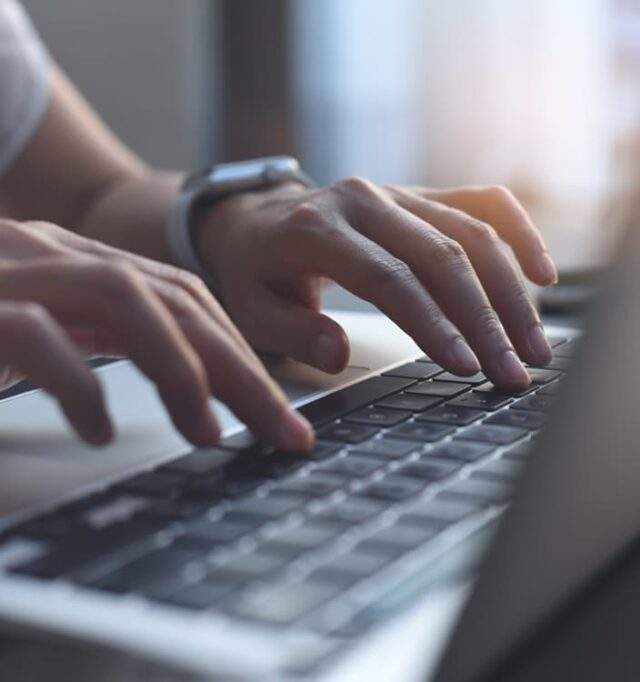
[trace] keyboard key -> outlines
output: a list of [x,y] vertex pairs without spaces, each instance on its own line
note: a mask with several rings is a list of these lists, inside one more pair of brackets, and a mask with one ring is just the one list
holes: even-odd
[[460,468],[459,464],[444,460],[425,459],[420,461],[407,464],[396,471],[401,475],[418,478],[428,481],[438,481],[452,474]]
[[366,554],[359,552],[354,551],[338,557],[316,569],[309,574],[309,580],[333,584],[342,587],[347,587],[375,573],[388,564],[389,560],[388,556],[377,554]]
[[543,427],[546,420],[544,414],[536,412],[530,412],[508,409],[497,413],[484,421],[485,424],[494,424],[518,427],[533,430],[539,429]]
[[233,522],[247,520],[254,520],[260,522],[266,522],[280,517],[294,510],[300,506],[300,501],[295,499],[291,496],[287,497],[283,496],[271,496],[263,498],[253,498],[237,504],[224,515],[224,520]]
[[511,448],[502,454],[502,457],[509,459],[511,459],[523,461],[528,459],[532,453],[533,447],[532,441],[527,441],[516,446]]
[[237,457],[235,453],[218,448],[213,448],[209,449],[201,449],[195,450],[184,456],[175,459],[159,467],[158,470],[165,472],[176,472],[182,474],[191,474],[195,475],[210,474],[218,471],[225,465]]
[[428,421],[451,424],[458,426],[465,426],[487,415],[485,411],[461,407],[449,404],[445,404],[427,411],[415,417],[416,421]]
[[313,449],[310,453],[304,453],[301,457],[307,457],[313,460],[317,461],[326,459],[339,451],[341,447],[341,445],[335,443],[327,442],[316,439]]
[[572,364],[573,358],[568,357],[564,357],[554,356],[550,362],[543,369],[558,370],[564,372],[568,370]]
[[555,403],[555,399],[553,396],[543,395],[536,394],[526,397],[516,402],[511,408],[515,410],[522,410],[538,412],[547,412],[552,408]]
[[103,530],[70,535],[67,539],[51,552],[43,557],[11,569],[15,572],[45,579],[51,579],[61,577],[91,563],[101,560],[104,556],[127,549],[133,546],[148,543],[153,535],[150,531],[148,525],[130,521],[126,523],[115,524]]
[[86,525],[75,518],[54,512],[25,522],[11,529],[11,535],[36,540],[53,540],[61,538],[73,532],[88,530]]
[[471,391],[450,401],[448,405],[460,407],[472,408],[489,411],[494,411],[506,405],[511,402],[511,398],[503,394]]
[[536,393],[536,395],[551,396],[556,396],[561,388],[561,382],[555,381],[541,387]]
[[122,482],[116,484],[115,489],[135,494],[154,497],[170,497],[178,493],[185,480],[185,476],[181,474],[157,471],[152,471],[139,474]]
[[398,377],[416,379],[427,379],[442,373],[443,371],[441,367],[434,363],[416,361],[401,366],[383,373],[382,376]]
[[446,500],[438,498],[423,502],[399,517],[398,524],[423,527],[440,530],[465,518],[471,514],[478,512],[479,508],[478,504],[459,500]]
[[288,583],[274,582],[255,586],[235,596],[229,606],[229,610],[238,616],[279,625],[286,625],[298,619],[336,597],[340,590],[332,585],[314,582],[298,583]]
[[391,427],[401,423],[411,417],[413,413],[406,411],[394,410],[390,410],[374,407],[366,407],[349,415],[342,420],[344,422],[367,425],[382,427]]
[[530,376],[532,383],[537,384],[545,384],[550,382],[561,376],[561,372],[554,370],[548,369],[532,368],[528,368],[527,370]]
[[383,480],[372,483],[362,491],[362,495],[392,502],[402,501],[420,492],[424,489],[424,483],[416,479],[394,474],[390,474]]
[[175,521],[184,521],[205,515],[207,511],[213,507],[215,503],[199,500],[156,500],[135,515],[135,520],[144,520],[159,521],[164,520],[168,523]]
[[379,458],[369,457],[351,451],[347,456],[335,459],[327,462],[317,468],[318,471],[328,472],[340,474],[349,477],[355,477],[355,478],[367,476],[384,465],[384,461]]
[[393,439],[389,438],[381,438],[350,448],[350,451],[376,456],[385,459],[394,459],[401,458],[405,456],[419,448],[418,444],[413,442]]
[[465,501],[469,500],[473,502],[477,501],[483,504],[500,504],[508,502],[512,495],[512,487],[504,482],[497,481],[483,480],[476,478],[471,478],[464,480],[455,482],[444,490],[437,494],[437,498],[446,500],[455,499],[453,500],[461,499]]
[[187,531],[178,537],[176,541],[180,546],[196,547],[205,549],[227,544],[234,542],[255,529],[254,523],[248,522],[243,523],[239,521],[233,522],[219,520],[221,521],[209,521],[189,526]]
[[376,403],[376,407],[392,409],[405,410],[413,412],[421,412],[430,408],[442,402],[439,398],[424,396],[411,395],[406,392],[390,396],[381,401]]
[[378,531],[356,545],[356,551],[366,554],[370,553],[387,555],[391,558],[415,549],[436,535],[435,529],[427,527],[412,526],[407,524],[398,524]]
[[454,431],[454,427],[445,424],[422,422],[412,422],[395,428],[386,434],[388,438],[413,440],[426,443],[438,441]]
[[375,376],[302,406],[299,410],[310,422],[316,426],[333,421],[345,414],[380,400],[387,396],[400,391],[416,382],[412,379],[404,379],[399,377],[381,376]]
[[432,458],[438,458],[456,460],[462,462],[473,462],[487,455],[495,450],[494,446],[488,444],[467,442],[459,440],[455,440],[450,442],[440,445],[427,452],[423,456],[423,460],[428,461]]
[[474,471],[471,475],[472,478],[481,478],[495,480],[501,480],[509,482],[516,481],[522,473],[524,469],[524,464],[513,459],[508,459],[503,458],[490,461]]
[[346,477],[333,474],[313,473],[307,476],[291,480],[274,487],[271,492],[272,494],[283,495],[291,495],[307,497],[321,497],[329,494],[345,486],[347,482]]
[[212,503],[223,498],[225,494],[225,479],[218,475],[207,476],[192,478],[184,483],[180,491],[180,496],[184,498],[193,499],[201,499],[209,501]]
[[325,427],[318,432],[319,436],[328,440],[337,441],[349,444],[357,444],[369,439],[376,434],[378,430],[374,428],[343,422],[336,422]]
[[[301,525],[291,528],[287,528],[274,535],[270,536],[268,540],[270,547],[267,551],[270,552],[280,553],[280,548],[285,552],[291,548],[297,549],[301,551],[315,549],[332,541],[344,531],[345,526],[336,524],[324,523],[316,521],[308,521]],[[262,549],[262,545],[258,547],[259,551]]]
[[508,397],[509,398],[513,398],[522,397],[532,392],[538,388],[538,386],[532,383],[528,388],[523,391],[515,392],[510,392],[499,389],[491,382],[486,383],[473,388],[474,393],[483,393],[492,395],[496,395],[502,398]]
[[192,610],[205,610],[210,608],[223,598],[228,596],[236,587],[227,583],[220,583],[202,582],[200,583],[179,587],[176,591],[168,590],[163,585],[165,594],[156,596],[155,592],[152,588],[146,596],[154,601],[159,601],[170,605]]
[[386,509],[387,505],[381,502],[358,496],[353,496],[322,511],[317,517],[332,520],[351,525],[361,523],[368,520],[372,517],[380,514]]
[[239,584],[246,583],[252,580],[265,578],[279,572],[287,563],[286,559],[280,556],[255,550],[248,554],[236,555],[228,559],[223,563],[210,569],[206,577],[207,582]]
[[449,398],[459,395],[471,389],[471,384],[434,380],[436,381],[428,381],[417,384],[407,389],[406,393],[410,394],[432,396],[434,397]]
[[458,376],[448,372],[438,375],[438,381],[445,381],[458,383],[478,385],[486,382],[487,378],[481,371],[471,376],[463,377]]
[[456,437],[462,440],[480,441],[497,445],[507,445],[527,435],[528,431],[521,428],[510,427],[508,426],[488,425],[482,424],[483,425],[472,426],[462,432]]
[[198,556],[195,552],[180,548],[170,547],[168,548],[160,549],[137,559],[108,575],[97,580],[89,586],[98,589],[118,593],[124,593],[139,590],[143,592],[145,587],[150,587],[154,581],[162,581],[170,579],[180,573],[186,566]]

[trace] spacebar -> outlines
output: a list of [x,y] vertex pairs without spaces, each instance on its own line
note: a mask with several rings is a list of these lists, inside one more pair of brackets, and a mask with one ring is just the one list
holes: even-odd
[[311,423],[317,426],[340,417],[347,413],[371,403],[414,384],[415,380],[396,377],[376,376],[335,392],[303,406],[299,410]]

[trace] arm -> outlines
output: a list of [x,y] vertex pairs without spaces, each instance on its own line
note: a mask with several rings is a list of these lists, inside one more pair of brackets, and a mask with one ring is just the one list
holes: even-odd
[[179,173],[163,173],[152,170],[123,145],[105,125],[60,70],[53,67],[49,106],[40,126],[20,157],[0,181],[0,202],[7,216],[17,220],[44,220],[62,225],[85,236],[162,261],[171,261],[164,239],[164,225],[169,208],[176,195],[181,179]]
[[[539,318],[523,283],[522,272],[539,286],[554,283],[557,274],[540,235],[522,207],[505,188],[475,187],[440,191],[377,185],[354,177],[314,191],[290,184],[231,197],[202,213],[197,227],[196,248],[217,283],[229,314],[252,345],[262,351],[287,355],[329,372],[338,372],[348,363],[349,343],[342,329],[320,311],[321,284],[329,278],[377,306],[411,336],[421,348],[443,367],[457,374],[471,375],[482,367],[490,379],[502,388],[520,390],[530,382],[521,360],[537,365],[546,364],[552,355]],[[178,189],[179,175],[163,175],[145,166],[107,130],[65,78],[57,70],[53,77],[51,103],[43,124],[5,180],[2,199],[14,217],[50,219],[94,239],[163,261],[172,261],[163,233],[167,214]],[[517,262],[503,249],[510,245]]]

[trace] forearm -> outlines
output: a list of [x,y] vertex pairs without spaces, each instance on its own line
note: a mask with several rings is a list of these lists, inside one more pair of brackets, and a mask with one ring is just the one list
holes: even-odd
[[160,260],[169,260],[164,235],[164,227],[169,209],[181,183],[178,173],[159,173],[150,168],[119,140],[100,119],[59,69],[54,67],[51,76],[49,106],[39,127],[19,158],[0,180],[0,196],[3,215],[19,220],[38,220],[52,222],[89,237]]
[[98,191],[76,222],[76,230],[85,236],[160,261],[173,262],[165,237],[165,227],[168,215],[179,189],[181,178],[180,173],[158,172],[151,170],[145,173],[126,175],[108,183]]

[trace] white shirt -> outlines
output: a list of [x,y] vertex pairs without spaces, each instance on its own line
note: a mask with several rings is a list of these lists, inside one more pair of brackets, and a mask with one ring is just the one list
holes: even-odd
[[17,0],[0,0],[0,175],[4,172],[18,156],[37,128],[46,108],[48,96],[48,76],[50,59],[45,49],[24,10]]

